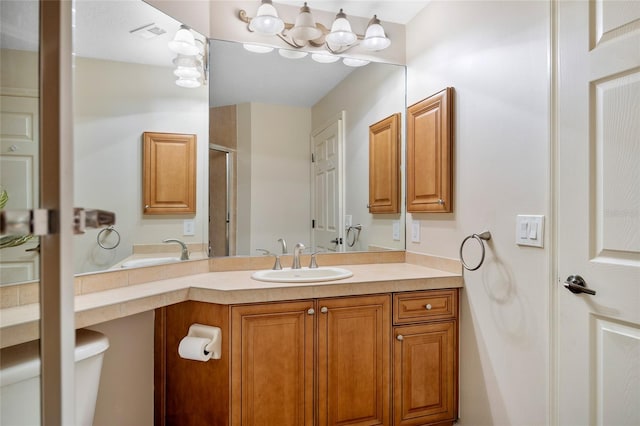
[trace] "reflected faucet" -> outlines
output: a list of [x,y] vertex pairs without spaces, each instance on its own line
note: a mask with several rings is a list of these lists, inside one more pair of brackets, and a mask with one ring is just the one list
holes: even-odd
[[173,242],[177,243],[181,245],[181,255],[180,259],[181,261],[185,260],[189,260],[189,253],[187,245],[182,241],[177,239],[172,239],[171,238],[163,240],[163,243],[169,243]]
[[305,248],[304,244],[298,242],[294,248],[293,262],[292,269],[299,269],[301,268],[300,263],[300,254]]
[[285,239],[281,238],[277,241],[281,243],[282,250],[282,254],[287,254],[287,247]]

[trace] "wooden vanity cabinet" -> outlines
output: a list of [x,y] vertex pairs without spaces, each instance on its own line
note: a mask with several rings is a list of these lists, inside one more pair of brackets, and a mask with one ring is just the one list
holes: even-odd
[[394,294],[393,360],[394,368],[393,401],[395,426],[418,426],[434,424],[443,425],[450,425],[457,419],[458,383],[458,291],[453,289]]
[[[194,302],[187,302],[158,309],[156,313],[156,395],[156,425],[308,426],[319,425],[390,425],[390,408],[391,298],[389,294],[378,295],[227,306]],[[193,322],[219,326],[223,331],[222,359],[203,362],[181,359],[176,352],[180,341]]]
[[231,425],[252,425],[313,426],[314,418],[314,302],[309,300],[300,302],[290,302],[235,306],[231,308],[232,313],[231,386]]
[[317,332],[318,344],[317,357],[318,385],[318,426],[337,425],[369,426],[390,424],[390,364],[391,300],[389,294],[318,300]]

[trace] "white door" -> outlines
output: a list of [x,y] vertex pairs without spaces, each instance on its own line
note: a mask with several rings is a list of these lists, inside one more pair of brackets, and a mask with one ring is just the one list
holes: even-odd
[[[556,165],[557,205],[557,309],[555,317],[557,354],[557,425],[640,425],[640,1],[561,1],[557,2],[557,55],[555,59],[557,74],[557,161]],[[563,284],[572,275],[580,275],[595,295],[570,292]]]
[[[0,98],[0,190],[6,191],[8,199],[4,208],[10,210],[34,209],[39,207],[39,172],[39,116],[38,112],[39,104],[37,93],[32,96],[15,96],[3,94]],[[37,280],[39,275],[38,237],[34,237],[19,245],[3,247],[0,260],[0,282],[4,284]]]
[[344,122],[342,118],[338,118],[319,130],[313,132],[312,137],[313,170],[312,187],[312,250],[319,250],[332,252],[339,251],[344,251],[342,222],[343,214],[342,162],[343,138],[342,126]]

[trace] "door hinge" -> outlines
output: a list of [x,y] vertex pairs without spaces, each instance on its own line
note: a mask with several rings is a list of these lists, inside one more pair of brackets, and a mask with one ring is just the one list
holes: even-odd
[[312,219],[312,229],[315,229],[315,219]]
[[315,155],[313,152],[311,155],[311,159],[312,163],[315,163]]

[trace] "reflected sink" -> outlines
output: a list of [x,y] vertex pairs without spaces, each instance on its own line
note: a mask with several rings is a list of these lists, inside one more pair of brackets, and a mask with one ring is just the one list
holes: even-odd
[[138,267],[151,266],[165,264],[169,263],[180,262],[180,257],[159,257],[157,258],[144,258],[134,259],[124,262],[121,266],[121,268],[127,268]]
[[285,268],[281,270],[263,270],[253,273],[251,277],[256,280],[271,282],[314,282],[338,280],[350,277],[354,274],[347,269],[335,267],[330,267],[308,268],[305,267],[298,269]]

